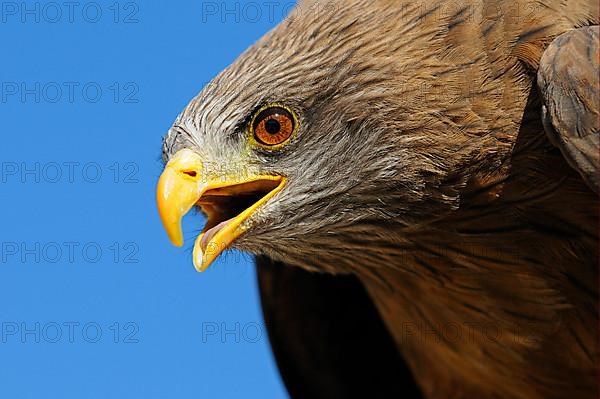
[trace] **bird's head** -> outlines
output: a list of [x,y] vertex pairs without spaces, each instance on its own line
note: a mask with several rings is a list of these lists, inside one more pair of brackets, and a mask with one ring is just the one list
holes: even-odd
[[180,220],[193,206],[199,206],[209,219],[194,246],[194,265],[202,271],[225,249],[235,248],[310,267],[312,259],[334,251],[350,263],[357,249],[374,247],[389,235],[385,228],[388,223],[410,224],[453,204],[452,193],[439,190],[440,182],[460,157],[446,141],[453,131],[436,113],[440,108],[424,95],[436,85],[428,65],[440,61],[414,57],[422,53],[423,37],[418,42],[410,37],[420,32],[409,31],[401,44],[384,34],[397,22],[397,16],[349,10],[322,9],[295,13],[243,54],[238,60],[207,85],[180,115],[164,140],[163,156],[167,166],[158,183],[158,203],[160,214],[169,236],[175,245],[183,245]]

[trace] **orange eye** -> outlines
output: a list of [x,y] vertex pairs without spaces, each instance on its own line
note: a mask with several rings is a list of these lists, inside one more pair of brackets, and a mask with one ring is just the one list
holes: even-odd
[[291,137],[296,127],[296,122],[294,116],[287,109],[277,106],[273,106],[260,111],[253,121],[253,134],[258,143],[268,146],[274,146],[281,145]]

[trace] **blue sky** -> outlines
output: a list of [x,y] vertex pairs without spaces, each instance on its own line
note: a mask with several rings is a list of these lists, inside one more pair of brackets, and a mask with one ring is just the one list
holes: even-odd
[[0,398],[285,398],[286,394],[273,361],[262,320],[253,266],[247,256],[230,252],[203,274],[196,273],[191,262],[191,245],[204,220],[199,216],[185,218],[186,250],[170,247],[155,210],[154,188],[162,166],[159,160],[161,138],[182,108],[212,78],[235,59],[237,55],[275,25],[292,6],[292,2],[163,1],[111,2],[0,2],[0,128],[1,132],[0,159]]

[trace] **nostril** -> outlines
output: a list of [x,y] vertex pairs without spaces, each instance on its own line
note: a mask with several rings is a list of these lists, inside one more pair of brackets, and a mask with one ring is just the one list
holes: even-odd
[[183,171],[182,172],[182,173],[195,178],[197,176],[197,172],[192,170],[185,170]]

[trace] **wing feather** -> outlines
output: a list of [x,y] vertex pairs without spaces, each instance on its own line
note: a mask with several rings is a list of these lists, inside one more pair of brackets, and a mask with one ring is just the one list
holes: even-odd
[[287,388],[292,398],[358,398],[381,397],[421,398],[420,393],[410,372],[372,302],[359,280],[352,276],[334,276],[309,272],[262,257],[257,257],[256,262],[264,316],[274,354]]
[[589,186],[598,193],[600,188],[598,174],[600,151],[600,121],[599,46],[600,26],[589,26],[570,31],[556,38],[549,46],[543,54],[538,72],[538,84],[543,100],[542,115],[546,132],[553,144],[558,147],[571,166],[579,172]]

